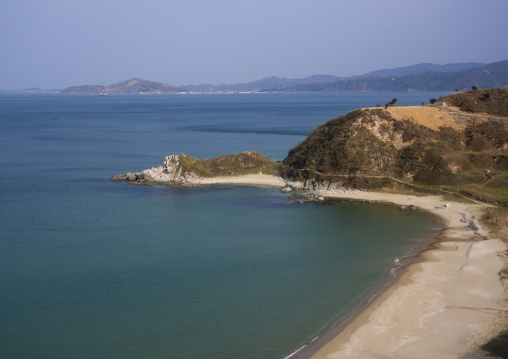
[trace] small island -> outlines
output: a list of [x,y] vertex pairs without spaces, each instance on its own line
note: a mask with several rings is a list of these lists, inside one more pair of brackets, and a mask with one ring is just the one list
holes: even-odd
[[174,85],[161,83],[154,81],[150,81],[138,78],[132,78],[132,79],[118,83],[106,86],[100,85],[85,85],[69,87],[61,91],[62,94],[83,94],[90,95],[127,94],[169,94],[186,93],[187,91],[180,87]]

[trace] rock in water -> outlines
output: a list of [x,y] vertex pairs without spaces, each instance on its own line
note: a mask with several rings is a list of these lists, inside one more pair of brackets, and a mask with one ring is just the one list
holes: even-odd
[[200,177],[192,171],[188,171],[182,166],[181,159],[193,159],[185,154],[174,155],[166,156],[163,165],[157,167],[134,173],[126,173],[113,176],[109,179],[119,181],[127,181],[134,184],[145,184],[168,183],[191,184],[193,179]]

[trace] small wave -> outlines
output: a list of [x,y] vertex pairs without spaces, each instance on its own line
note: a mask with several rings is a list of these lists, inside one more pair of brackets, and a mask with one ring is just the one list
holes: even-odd
[[[288,359],[292,357],[294,355],[301,351],[302,349],[306,347],[306,345],[305,345],[301,347],[289,355],[284,358],[284,359]],[[312,341],[316,340],[316,338],[312,340]]]

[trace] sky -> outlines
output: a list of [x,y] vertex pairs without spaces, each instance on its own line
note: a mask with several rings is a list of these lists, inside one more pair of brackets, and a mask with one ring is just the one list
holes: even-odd
[[508,0],[210,0],[5,0],[0,2],[0,90],[17,90],[32,87],[47,89],[60,89],[76,85],[109,85],[135,77],[177,85],[206,84],[216,85],[255,81],[266,77],[301,78],[317,74],[344,76],[364,74],[374,70],[407,66],[425,62],[440,64],[467,62],[489,63],[508,59]]

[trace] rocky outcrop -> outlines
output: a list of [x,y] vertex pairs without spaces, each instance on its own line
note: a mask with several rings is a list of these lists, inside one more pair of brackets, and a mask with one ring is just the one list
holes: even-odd
[[136,184],[152,185],[158,183],[170,183],[186,185],[194,185],[200,177],[195,172],[187,170],[182,163],[182,160],[193,159],[185,154],[177,154],[175,155],[166,156],[163,165],[139,172],[132,173],[130,172],[113,176],[109,179],[116,181],[125,181]]
[[183,185],[201,185],[217,183],[226,183],[229,179],[254,174],[261,174],[273,176],[279,175],[280,171],[280,164],[273,161],[257,152],[244,152],[234,155],[206,159],[201,161],[196,158],[183,154],[171,155],[166,157],[162,165],[157,167],[134,173],[126,173],[113,176],[110,180],[126,181],[133,184],[144,184],[148,185],[158,183],[167,183]]

